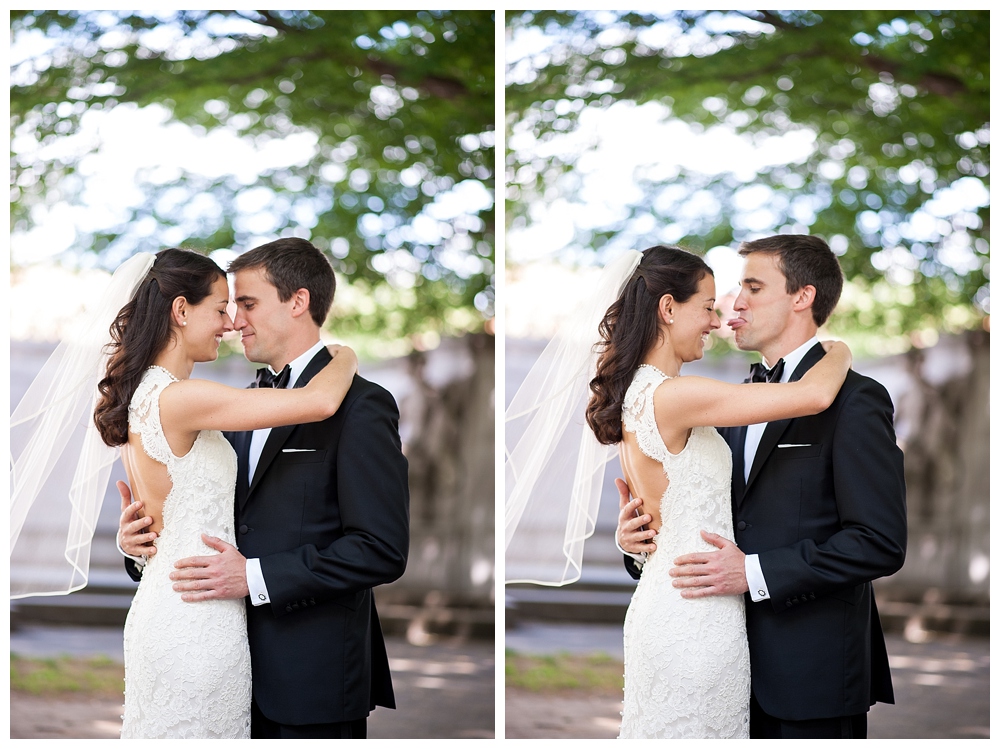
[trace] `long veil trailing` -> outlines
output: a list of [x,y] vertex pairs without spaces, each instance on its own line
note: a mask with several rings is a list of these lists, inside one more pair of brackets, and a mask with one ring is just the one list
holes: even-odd
[[110,325],[148,273],[156,256],[141,252],[123,263],[115,272],[99,303],[55,349],[10,417],[11,464],[10,475],[10,598],[68,593],[86,586],[89,571],[90,547],[112,467],[119,450],[104,444],[91,418],[98,394],[97,383],[104,377],[108,356],[105,349],[110,340]]
[[637,267],[643,253],[631,250],[609,263],[602,272],[596,289],[544,349],[505,412],[505,582],[527,582],[546,585],[564,585],[580,578],[584,541],[594,533],[606,463],[617,455],[617,447],[600,444],[583,418],[590,393],[589,383],[596,373],[598,325]]

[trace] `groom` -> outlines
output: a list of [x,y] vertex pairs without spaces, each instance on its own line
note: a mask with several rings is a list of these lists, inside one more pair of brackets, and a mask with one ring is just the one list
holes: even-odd
[[[248,598],[247,623],[253,675],[252,738],[365,738],[367,714],[378,705],[395,708],[387,656],[371,588],[400,578],[405,568],[409,544],[407,462],[401,451],[396,403],[387,391],[357,375],[338,412],[327,421],[226,435],[238,455],[235,519],[238,549],[216,538],[203,537],[220,554],[179,560],[171,576],[185,601]],[[332,268],[319,250],[305,240],[287,237],[250,250],[231,263],[238,311],[233,326],[241,332],[246,358],[270,366],[258,371],[257,387],[302,387],[332,358],[318,336],[334,298],[335,280]],[[128,504],[128,490],[120,483],[124,499],[119,534],[122,550],[133,556],[156,553],[143,529],[149,519],[136,519],[140,503]],[[131,559],[125,565],[134,580],[141,574]]]
[[[866,738],[867,713],[872,703],[894,701],[887,654],[870,581],[896,572],[904,563],[906,523],[902,454],[895,442],[890,397],[880,384],[851,370],[836,400],[828,410],[814,416],[719,430],[733,453],[732,504],[736,543],[703,531],[704,538],[719,549],[715,552],[686,554],[676,559],[671,573],[684,598],[746,594],[746,621],[751,660],[750,738]],[[730,322],[738,348],[761,352],[765,365],[754,365],[752,381],[798,381],[825,353],[815,335],[838,302],[843,281],[838,261],[825,242],[814,236],[781,235],[744,243],[738,252],[745,258],[741,291],[733,308],[738,316]],[[628,501],[628,487],[619,482],[622,504],[617,539],[625,553],[628,572],[637,578],[652,531],[643,531],[634,511],[643,500]]]

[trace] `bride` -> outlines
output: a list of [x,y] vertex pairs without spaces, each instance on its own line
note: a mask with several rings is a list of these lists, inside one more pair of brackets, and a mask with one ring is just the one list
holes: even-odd
[[[245,608],[242,599],[184,603],[168,577],[177,558],[215,553],[200,539],[203,532],[235,545],[233,502],[237,467],[236,454],[219,430],[246,430],[325,420],[337,410],[353,380],[358,361],[349,347],[331,347],[334,359],[304,387],[295,389],[239,389],[189,377],[196,362],[215,361],[223,335],[234,328],[227,312],[229,291],[225,273],[210,259],[191,251],[169,249],[134,257],[117,270],[104,306],[117,297],[118,310],[110,326],[111,344],[101,347],[96,337],[75,351],[57,350],[35,384],[77,381],[67,394],[40,393],[33,384],[35,396],[47,399],[41,408],[26,409],[24,400],[12,416],[12,427],[41,413],[41,422],[12,470],[12,596],[47,593],[36,584],[15,585],[13,570],[26,556],[27,537],[16,545],[25,517],[45,506],[44,498],[32,509],[53,466],[38,460],[40,437],[51,434],[60,412],[52,403],[95,396],[92,427],[87,430],[69,494],[75,516],[90,514],[94,520],[107,484],[107,449],[119,448],[131,487],[152,521],[150,528],[158,535],[157,554],[149,559],[124,625],[125,701],[122,738],[250,738],[251,687]],[[92,525],[83,545],[78,531],[53,536],[67,546],[64,555],[74,570],[70,591],[85,585]],[[100,369],[103,377],[95,389],[90,374]],[[104,480],[86,478],[99,473]]]
[[[540,358],[509,407],[506,523],[508,567],[514,567],[514,580],[558,585],[579,578],[583,539],[593,533],[605,462],[617,454],[632,496],[661,498],[659,503],[646,502],[650,530],[657,531],[656,549],[645,564],[624,622],[625,691],[620,738],[747,738],[749,725],[750,671],[742,596],[683,599],[668,573],[675,556],[695,550],[715,550],[698,534],[701,528],[733,540],[730,485],[732,456],[726,443],[713,427],[745,425],[818,413],[831,405],[851,365],[850,351],[842,343],[824,344],[829,353],[797,383],[736,385],[701,377],[681,376],[682,364],[702,358],[706,337],[721,325],[715,310],[715,284],[711,269],[700,257],[679,249],[660,246],[627,254],[606,267],[593,309],[568,331],[561,331]],[[517,577],[532,559],[540,561],[543,574]],[[564,561],[560,571],[554,563],[553,529]],[[571,488],[561,491],[549,479],[549,469]],[[572,460],[565,459],[566,447],[577,450]],[[592,324],[600,316],[589,334],[579,326]],[[602,339],[593,347],[594,332]]]

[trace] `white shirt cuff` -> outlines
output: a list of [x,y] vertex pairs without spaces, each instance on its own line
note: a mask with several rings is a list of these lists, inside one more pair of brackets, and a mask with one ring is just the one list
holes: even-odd
[[622,554],[631,558],[641,567],[646,562],[648,557],[648,553],[644,552],[640,554],[633,553],[625,551],[620,545],[617,538],[617,534],[615,534],[615,543],[616,547]]
[[147,562],[147,559],[143,557],[138,557],[127,554],[122,548],[120,544],[120,540],[117,531],[116,534],[116,547],[120,554],[126,558],[132,560],[135,564],[141,568],[143,568]]
[[770,597],[761,567],[758,555],[755,554],[745,555],[745,573],[752,601],[757,602],[770,599]]
[[259,606],[270,603],[269,597],[260,565],[260,560],[256,558],[246,559],[246,578],[252,605]]

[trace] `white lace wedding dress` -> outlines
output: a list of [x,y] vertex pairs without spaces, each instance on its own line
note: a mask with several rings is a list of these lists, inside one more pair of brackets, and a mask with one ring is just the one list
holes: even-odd
[[649,364],[637,369],[623,404],[623,428],[636,435],[638,446],[645,455],[661,463],[670,483],[660,501],[662,525],[656,539],[657,548],[645,563],[624,622],[625,687],[620,738],[748,738],[749,723],[750,669],[743,596],[709,597],[691,600],[682,598],[668,573],[676,557],[685,553],[716,550],[699,536],[702,529],[733,539],[730,491],[732,457],[728,446],[713,427],[694,427],[685,448],[675,456],[665,448],[654,418],[653,393],[668,376]]
[[163,529],[156,541],[157,553],[148,561],[126,620],[124,631],[125,697],[122,738],[250,738],[251,666],[246,627],[244,600],[218,600],[190,603],[184,602],[168,577],[177,559],[218,553],[201,542],[202,532],[235,544],[233,503],[237,464],[233,449],[219,431],[201,431],[188,454],[178,458],[171,452],[160,425],[159,396],[164,388],[177,380],[166,370],[156,366],[148,368],[129,405],[129,429],[140,436],[145,454],[166,466],[173,487],[163,504]]

